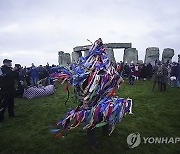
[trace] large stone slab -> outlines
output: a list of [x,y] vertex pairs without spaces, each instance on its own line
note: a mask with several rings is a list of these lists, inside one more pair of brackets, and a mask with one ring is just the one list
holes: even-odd
[[58,54],[59,55],[58,59],[59,65],[61,65],[66,66],[66,65],[71,63],[71,57],[69,53],[64,53],[63,51],[59,51]]
[[128,49],[126,48],[131,48],[132,46],[132,44],[130,43],[108,43],[103,45],[107,48],[119,49],[122,48]]
[[81,51],[77,52],[73,51],[72,54],[72,63],[77,63],[79,59],[82,55],[82,52]]
[[111,62],[115,63],[116,61],[114,56],[114,52],[112,48],[105,48],[105,52],[107,53],[108,57],[109,58]]
[[137,52],[136,48],[129,48],[124,50],[123,61],[125,64],[127,61],[128,64],[132,62],[132,60],[134,64],[135,62],[135,65],[138,61],[138,50]]
[[162,56],[162,63],[167,63],[167,61],[172,62],[172,58],[174,55],[174,49],[169,48],[165,48],[163,51]]
[[64,60],[65,64],[71,64],[71,57],[70,53],[65,53],[64,56]]
[[[133,47],[132,46],[132,44],[130,43],[108,43],[104,44],[104,47],[107,48],[111,48],[116,49],[125,48],[125,49]],[[84,51],[90,48],[92,46],[90,45],[86,45],[84,46],[78,46],[74,48],[73,47],[73,51],[77,52],[82,51]]]
[[159,48],[155,47],[150,47],[146,49],[146,53],[144,62],[147,63],[145,64],[152,63],[150,64],[154,66],[155,65],[155,61],[158,60],[159,60]]
[[58,61],[59,65],[64,65],[64,52],[63,51],[59,51],[58,54]]
[[85,50],[84,53],[84,57],[88,56],[89,50]]

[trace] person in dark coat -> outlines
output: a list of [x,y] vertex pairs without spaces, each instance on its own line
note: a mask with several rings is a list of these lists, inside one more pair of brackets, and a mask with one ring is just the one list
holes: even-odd
[[160,93],[161,89],[162,76],[163,72],[161,62],[159,62],[157,63],[159,64],[154,66],[152,79],[153,83],[152,91],[154,91],[156,85],[158,82],[158,90]]
[[151,64],[152,63],[148,63],[147,68],[147,78],[151,79],[152,77],[153,72],[153,68]]
[[147,79],[147,67],[145,62],[142,66],[142,68],[140,73],[141,79],[142,77],[144,81],[145,80]]
[[47,63],[46,68],[46,69],[48,72],[49,73],[50,73],[50,69],[51,69],[49,65],[49,63]]
[[161,84],[161,89],[162,91],[166,91],[166,87],[168,80],[168,70],[166,65],[164,63],[162,67],[163,71],[163,72]]
[[37,86],[38,79],[39,75],[37,67],[32,63],[32,66],[30,70],[30,74],[32,82],[33,82],[33,86]]
[[13,70],[12,67],[12,60],[6,59],[4,59],[3,62],[4,65],[1,68],[0,81],[1,85],[0,86],[1,90],[1,94],[0,111],[0,121],[1,123],[4,119],[4,113],[6,109],[7,106],[8,108],[9,118],[14,117],[14,93],[15,77],[15,71],[17,70],[16,66]]
[[46,70],[46,66],[43,71],[42,78],[42,84],[43,86],[47,86],[49,83],[49,73],[47,69]]
[[124,67],[123,71],[124,69],[123,74],[123,76],[126,77],[130,76],[129,75],[129,70],[130,72],[128,63],[125,63]]
[[123,76],[124,64],[122,61],[120,61],[121,71],[120,75]]
[[24,83],[25,79],[25,76],[26,72],[25,68],[21,67],[20,71],[19,72],[19,77],[20,81],[23,81]]
[[30,68],[25,68],[25,77],[27,85],[28,86],[32,85],[31,84],[30,79],[31,81],[31,77],[30,74],[31,76],[30,72]]
[[23,97],[24,87],[25,75],[25,71],[21,65],[19,64],[15,64],[15,67],[17,67],[17,70],[15,71],[16,75],[15,78],[17,86],[16,84],[15,88],[16,87],[15,93],[15,97]]
[[40,80],[44,78],[43,76],[44,70],[44,68],[41,64],[38,68],[39,81]]

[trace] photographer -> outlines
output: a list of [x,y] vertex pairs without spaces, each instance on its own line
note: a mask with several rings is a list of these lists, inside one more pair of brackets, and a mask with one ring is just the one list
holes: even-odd
[[0,111],[0,121],[1,123],[4,119],[4,113],[6,109],[7,106],[8,108],[9,118],[14,117],[14,92],[15,76],[15,72],[17,69],[16,67],[12,69],[12,60],[6,59],[3,60],[3,65],[0,69],[1,69],[0,80],[1,85],[0,86],[1,90],[1,94]]

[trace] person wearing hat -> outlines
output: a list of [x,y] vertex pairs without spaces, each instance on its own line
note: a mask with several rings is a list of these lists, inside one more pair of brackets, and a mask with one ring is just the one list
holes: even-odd
[[0,121],[1,123],[4,119],[4,113],[6,109],[7,106],[8,108],[9,118],[14,117],[14,92],[15,76],[15,72],[16,68],[13,68],[12,70],[12,60],[6,59],[3,60],[3,65],[0,69],[1,70],[0,77],[0,87],[1,91],[0,112]]

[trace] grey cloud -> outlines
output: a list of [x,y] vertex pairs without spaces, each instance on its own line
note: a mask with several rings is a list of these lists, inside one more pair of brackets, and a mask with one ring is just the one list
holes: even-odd
[[[85,40],[88,38],[94,41],[97,37],[102,37],[105,42],[132,42],[133,46],[139,50],[140,58],[144,60],[145,49],[149,46],[158,46],[162,49],[168,46],[174,48],[177,56],[180,47],[178,42],[179,38],[180,20],[179,22],[180,13],[179,9],[180,1],[176,0],[172,1],[154,0],[149,1],[145,0],[75,0],[77,1],[71,0],[62,1],[56,0],[10,0],[0,0],[0,49],[0,60],[2,60],[5,56],[5,52],[16,53],[11,57],[25,64],[30,64],[31,58],[35,52],[38,56],[34,59],[37,63],[41,62],[45,64],[49,57],[49,63],[57,63],[57,51],[62,50],[68,52],[72,52],[73,46],[82,45],[89,43]],[[46,54],[43,58],[42,54]],[[24,55],[28,55],[29,57],[25,57]],[[23,52],[26,54],[19,54]]]

